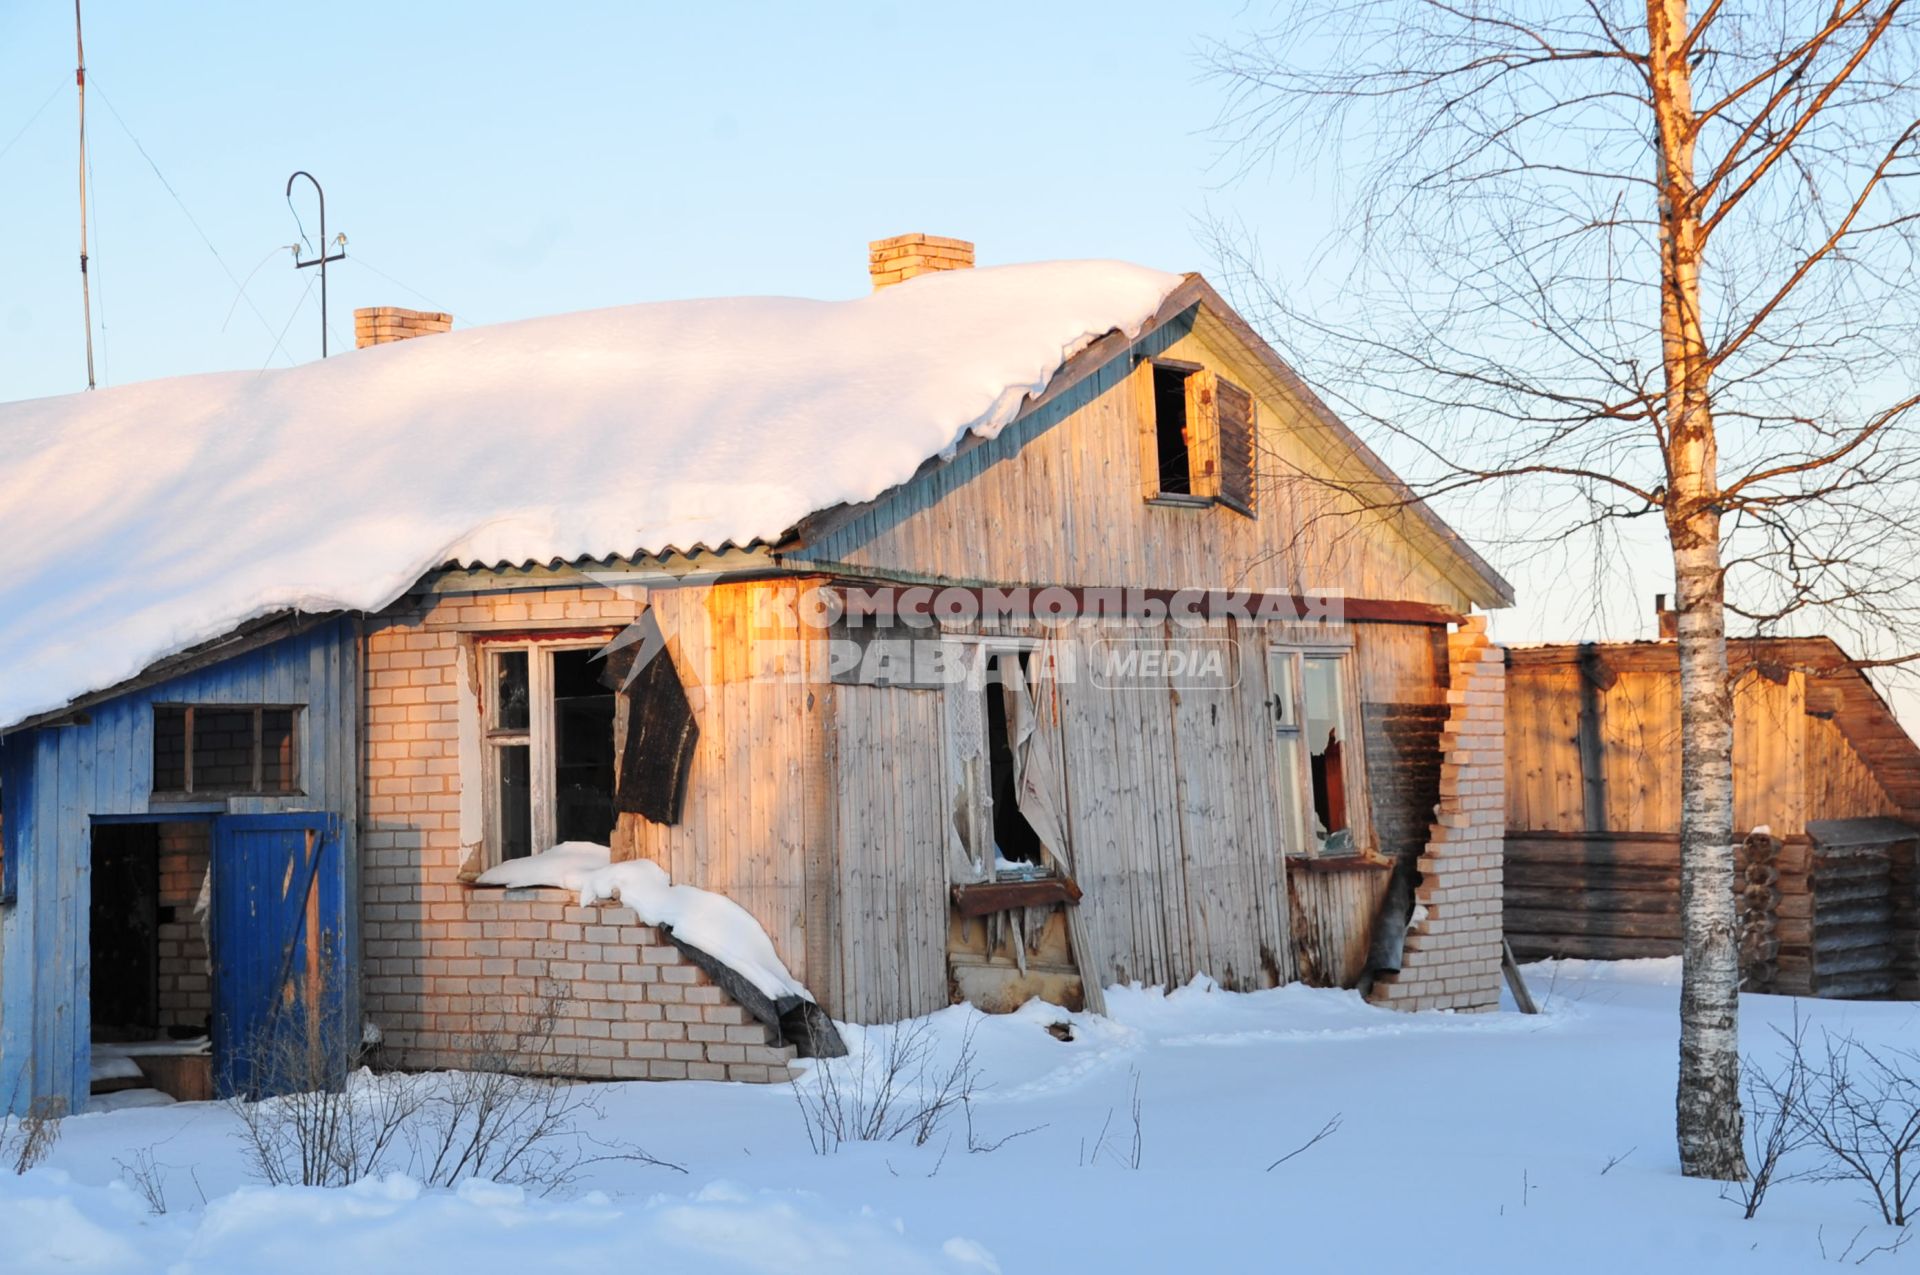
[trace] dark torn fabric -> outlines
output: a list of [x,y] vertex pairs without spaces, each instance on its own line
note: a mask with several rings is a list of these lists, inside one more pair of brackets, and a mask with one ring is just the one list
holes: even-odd
[[[616,649],[608,654],[602,683],[623,689],[629,704],[628,724],[615,797],[616,809],[662,824],[676,824],[680,818],[698,733],[690,703],[668,650],[655,640]],[[653,648],[654,654],[629,682],[638,652]],[[642,622],[651,622],[650,613],[642,617]]]
[[845,1057],[849,1052],[831,1017],[815,1002],[793,993],[771,998],[732,967],[675,935],[670,926],[660,926],[662,933],[695,965],[705,972],[717,987],[773,1033],[772,1044],[792,1044],[800,1057]]

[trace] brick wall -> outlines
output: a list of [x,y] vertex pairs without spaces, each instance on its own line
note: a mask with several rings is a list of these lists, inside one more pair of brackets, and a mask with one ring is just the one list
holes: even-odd
[[158,829],[158,901],[163,918],[157,927],[158,989],[160,1026],[206,1030],[213,1007],[205,930],[195,911],[209,865],[211,825],[205,821],[161,824]]
[[1379,976],[1371,996],[1374,1002],[1401,1009],[1493,1010],[1499,1006],[1502,930],[1502,863],[1505,815],[1504,652],[1486,638],[1484,617],[1471,617],[1449,636],[1449,717],[1439,741],[1443,751],[1436,814],[1419,866],[1422,878],[1416,892],[1416,922],[1408,929],[1401,971]]
[[596,1077],[784,1080],[791,1050],[771,1048],[768,1033],[623,906],[579,908],[565,892],[476,889],[462,880],[482,868],[477,793],[463,793],[463,781],[481,781],[474,714],[475,642],[485,634],[616,631],[636,618],[645,603],[643,591],[588,586],[411,599],[395,606],[367,636],[367,755],[360,842],[363,934],[363,1013],[381,1028],[390,1057],[414,1066],[458,1066],[477,1033],[510,1030],[537,1011],[551,983],[568,989],[554,1044],[562,1073]]
[[540,1038],[548,1053],[522,1061],[560,1074],[619,1079],[700,1079],[763,1082],[787,1080],[793,1047],[773,1045],[771,1032],[730,999],[655,928],[642,924],[631,910],[613,903],[582,907],[570,893],[558,890],[472,890],[462,904],[463,921],[449,923],[423,959],[372,954],[389,940],[369,941],[369,980],[384,985],[383,1006],[401,1002],[409,1029],[389,1033],[385,1049],[393,1060],[407,1066],[457,1066],[470,1059],[478,1036],[519,1036],[550,1008],[557,1014],[550,1038]]

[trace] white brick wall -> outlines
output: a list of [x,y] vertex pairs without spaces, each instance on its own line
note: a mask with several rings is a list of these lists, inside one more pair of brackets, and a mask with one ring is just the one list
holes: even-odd
[[1400,972],[1380,976],[1371,995],[1375,1003],[1399,1009],[1491,1010],[1498,1008],[1501,980],[1503,839],[1505,830],[1504,651],[1487,640],[1484,617],[1474,616],[1449,635],[1450,717],[1440,739],[1444,753],[1435,820],[1418,866],[1423,876],[1415,897],[1425,912],[1424,920],[1409,928]]

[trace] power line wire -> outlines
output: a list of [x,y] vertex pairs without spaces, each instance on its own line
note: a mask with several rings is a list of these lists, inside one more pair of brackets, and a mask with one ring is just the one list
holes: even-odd
[[0,146],[0,158],[4,157],[27,132],[64,89],[64,81],[61,81],[38,108],[4,146]]
[[[382,279],[432,306],[437,310],[446,313],[455,313],[451,308],[402,282],[391,275],[379,269],[366,259],[361,250],[356,249],[355,254],[350,260],[367,269]],[[467,321],[471,323],[479,321],[469,316]]]
[[277,245],[264,255],[236,290],[236,292],[221,326],[221,332],[225,331],[244,294],[246,288],[262,268],[279,252],[288,249],[289,245]]
[[[92,85],[113,116],[192,226],[209,252],[229,279],[240,291],[242,296],[268,335],[275,335],[272,325],[251,298],[246,296],[243,285],[177,192],[106,94],[95,76]],[[274,349],[278,353],[280,341],[276,338]]]
[[281,352],[281,345],[286,334],[303,309],[317,281],[315,277],[309,277],[306,287],[279,333],[273,349],[260,369],[261,374],[265,371],[275,355]]

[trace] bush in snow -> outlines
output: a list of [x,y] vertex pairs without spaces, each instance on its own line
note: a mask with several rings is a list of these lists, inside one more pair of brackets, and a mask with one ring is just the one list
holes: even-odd
[[791,1085],[814,1152],[829,1155],[848,1142],[887,1142],[908,1138],[915,1146],[925,1145],[957,1109],[969,1108],[980,1085],[971,1021],[950,1064],[941,1067],[936,1058],[938,1038],[928,1018],[865,1032],[862,1047],[847,1058],[818,1060],[804,1075],[796,1075]]
[[1750,1057],[1743,1060],[1749,1176],[1742,1182],[1728,1185],[1727,1191],[1742,1205],[1745,1219],[1754,1218],[1773,1184],[1794,1176],[1781,1173],[1785,1159],[1809,1143],[1805,1102],[1811,1074],[1805,1058],[1805,1027],[1796,1007],[1791,1032],[1775,1029],[1786,1046],[1771,1069]]
[[1885,1223],[1905,1227],[1914,1208],[1916,1188],[1920,1188],[1920,1054],[1907,1050],[1876,1049],[1851,1036],[1838,1037],[1823,1032],[1823,1052],[1811,1060],[1797,1047],[1807,1073],[1800,1105],[1800,1127],[1808,1144],[1824,1152],[1822,1161],[1807,1174],[1816,1180],[1857,1182],[1866,1186]]
[[520,1022],[500,1021],[477,1032],[460,1051],[460,1066],[442,1073],[413,1075],[360,1068],[345,1076],[338,1074],[337,1053],[298,1033],[280,1032],[255,1043],[248,1056],[256,1090],[283,1096],[232,1100],[249,1166],[257,1177],[273,1185],[339,1186],[391,1171],[402,1171],[430,1186],[451,1186],[469,1177],[514,1184],[544,1195],[567,1186],[590,1164],[618,1159],[675,1168],[630,1145],[601,1143],[584,1132],[602,1121],[594,1088],[554,1078],[554,1034],[569,989],[556,983],[547,987],[536,1010]]
[[63,1099],[41,1097],[31,1104],[27,1115],[18,1119],[8,1116],[0,1116],[0,1161],[11,1165],[15,1174],[22,1174],[44,1161],[59,1138],[61,1117],[65,1114],[66,1105]]
[[[1793,1178],[1863,1184],[1885,1223],[1905,1227],[1913,1214],[1920,1185],[1920,1052],[1871,1047],[1853,1036],[1822,1031],[1819,1051],[1810,1050],[1806,1028],[1796,1011],[1791,1030],[1777,1030],[1784,1047],[1771,1070],[1750,1059],[1745,1061],[1749,1178],[1731,1189],[1749,1219],[1756,1214],[1772,1185]],[[1808,1166],[1790,1174],[1782,1171],[1788,1156],[1810,1155]]]

